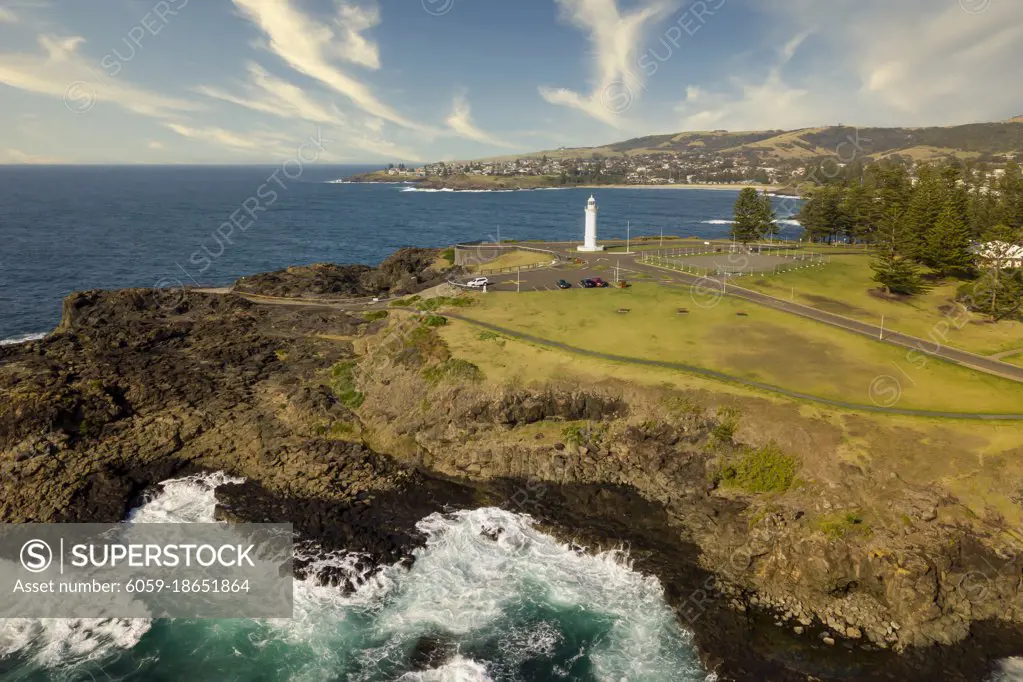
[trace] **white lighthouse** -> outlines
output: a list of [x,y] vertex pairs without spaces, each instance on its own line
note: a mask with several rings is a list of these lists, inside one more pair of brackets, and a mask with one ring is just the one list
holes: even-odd
[[603,251],[605,247],[597,245],[597,219],[598,209],[595,198],[591,195],[587,203],[585,210],[585,225],[584,244],[578,247],[578,251],[585,252],[594,252]]

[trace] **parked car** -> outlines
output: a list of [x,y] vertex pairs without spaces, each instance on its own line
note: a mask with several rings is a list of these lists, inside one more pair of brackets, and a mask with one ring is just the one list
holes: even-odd
[[567,281],[563,279],[559,279],[556,284],[557,287],[561,289],[566,289],[571,288],[571,284]]
[[582,279],[579,284],[584,288],[594,288],[597,286],[592,279]]
[[592,280],[595,286],[599,288],[605,288],[609,286],[609,283],[603,280],[599,277],[593,277]]
[[467,282],[466,286],[473,288],[481,288],[485,287],[489,285],[489,281],[487,277],[479,277],[474,279]]

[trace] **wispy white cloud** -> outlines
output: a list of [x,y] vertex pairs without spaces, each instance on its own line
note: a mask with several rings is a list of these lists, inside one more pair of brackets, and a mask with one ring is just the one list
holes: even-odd
[[334,25],[324,24],[303,13],[291,0],[233,0],[236,7],[265,33],[269,41],[267,47],[293,69],[324,84],[348,98],[358,107],[367,113],[404,127],[414,129],[424,129],[422,125],[404,116],[378,98],[370,86],[345,72],[332,61],[332,56],[363,67],[375,69],[380,67],[377,45],[364,36],[364,32],[378,22],[379,16],[375,10],[362,9],[342,1]]
[[251,137],[220,128],[214,127],[193,127],[177,123],[165,123],[167,128],[180,135],[187,138],[214,143],[232,149],[250,151],[266,149],[265,141],[259,141]]
[[466,95],[463,91],[455,95],[451,113],[446,120],[449,127],[460,136],[476,141],[499,147],[512,147],[515,146],[477,127],[472,119],[471,108]]
[[309,92],[268,72],[256,63],[247,65],[248,81],[238,86],[243,94],[237,94],[212,86],[201,86],[195,89],[200,94],[278,118],[301,120],[328,126],[337,131],[345,146],[370,152],[380,157],[407,160],[419,160],[419,154],[383,138],[385,120],[357,113],[349,115],[342,113],[336,106],[324,104]]
[[1023,61],[1023,3],[992,3],[979,13],[967,13],[957,1],[937,6],[926,0],[904,0],[897,4],[880,0],[836,0],[826,3],[809,0],[760,0],[766,18],[792,35],[765,73],[761,63],[738,64],[732,72],[738,74],[713,88],[695,86],[675,109],[683,115],[679,125],[684,129],[720,128],[798,128],[843,122],[858,125],[938,125],[990,120],[998,110],[1006,115],[1023,107],[1019,94],[1017,69],[999,67]]
[[17,164],[46,165],[66,163],[66,160],[58,158],[27,153],[18,149],[7,149],[5,150],[0,150],[0,163],[7,164]]
[[131,112],[154,117],[168,117],[187,111],[198,111],[201,107],[187,100],[166,96],[132,85],[123,78],[104,78],[92,68],[98,65],[80,54],[80,48],[85,42],[84,38],[76,36],[68,37],[42,35],[37,38],[43,54],[0,53],[0,83],[15,88],[39,94],[63,99],[70,109],[77,112],[86,111],[96,104],[112,103]]
[[550,103],[579,109],[588,115],[610,125],[621,127],[624,122],[621,115],[640,93],[644,85],[642,69],[637,68],[637,58],[647,31],[680,5],[681,0],[644,0],[632,11],[623,13],[618,6],[618,0],[557,0],[562,17],[569,23],[586,33],[592,48],[593,62],[593,87],[588,94],[565,88],[540,87],[540,95]]
[[338,2],[338,16],[336,22],[341,38],[337,44],[337,55],[346,61],[376,70],[380,68],[380,62],[379,49],[376,43],[366,38],[362,33],[377,26],[380,22],[380,16],[379,9],[375,6],[362,7],[344,2]]
[[0,7],[0,23],[16,23],[18,19],[13,10],[2,7]]
[[213,86],[201,86],[196,88],[196,92],[257,111],[284,118],[297,118],[323,124],[340,124],[345,117],[334,107],[329,108],[318,102],[304,90],[291,83],[271,74],[257,64],[250,62],[247,66],[248,82],[242,85],[245,95],[239,96]]

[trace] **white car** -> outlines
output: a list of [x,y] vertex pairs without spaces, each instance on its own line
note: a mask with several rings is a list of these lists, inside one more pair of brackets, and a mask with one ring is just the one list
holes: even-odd
[[479,277],[474,279],[467,282],[466,286],[473,288],[481,288],[485,287],[490,284],[488,278],[484,277]]

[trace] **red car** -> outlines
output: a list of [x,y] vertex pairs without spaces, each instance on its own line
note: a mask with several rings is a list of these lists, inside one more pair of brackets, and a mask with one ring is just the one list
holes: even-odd
[[598,277],[594,277],[592,280],[595,286],[599,288],[605,288],[609,287],[609,283],[605,281]]

